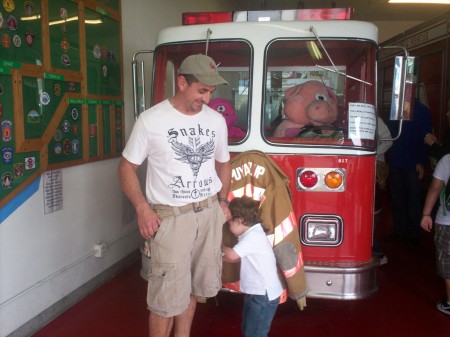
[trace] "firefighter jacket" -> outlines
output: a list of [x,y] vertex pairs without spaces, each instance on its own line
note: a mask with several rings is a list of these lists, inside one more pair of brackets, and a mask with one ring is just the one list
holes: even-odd
[[[286,301],[287,296],[296,301],[303,310],[299,303],[300,299],[304,301],[307,289],[297,221],[293,211],[291,193],[289,187],[289,179],[274,161],[262,152],[254,150],[244,152],[231,159],[232,179],[229,197],[230,201],[235,197],[247,196],[260,201],[260,215],[262,224],[274,250],[280,277],[284,290],[280,303]],[[224,286],[235,291],[239,291],[239,277],[240,263],[223,263],[222,280]],[[229,230],[226,223],[223,228],[223,244],[229,247],[233,247],[237,240]]]

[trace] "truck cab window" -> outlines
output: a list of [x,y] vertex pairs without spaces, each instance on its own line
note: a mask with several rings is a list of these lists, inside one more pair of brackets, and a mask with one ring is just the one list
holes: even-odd
[[269,142],[277,143],[311,145],[334,145],[375,147],[376,123],[374,90],[367,87],[375,84],[375,65],[373,61],[376,47],[369,42],[365,43],[350,41],[322,41],[331,59],[331,63],[324,51],[312,40],[279,40],[271,42],[266,49],[266,72],[263,113],[263,134]]
[[[223,115],[227,123],[229,136],[229,143],[240,143],[246,138],[249,131],[250,113],[249,97],[251,89],[250,85],[252,54],[251,46],[247,42],[241,41],[210,41],[208,45],[208,55],[213,58],[218,65],[218,69],[222,77],[228,81],[230,85],[221,85],[217,87],[210,101],[210,106]],[[174,94],[177,72],[180,65],[184,58],[192,54],[200,53],[205,54],[206,46],[205,42],[197,43],[184,43],[180,44],[160,45],[155,52],[154,66],[155,76],[152,104],[155,104]]]

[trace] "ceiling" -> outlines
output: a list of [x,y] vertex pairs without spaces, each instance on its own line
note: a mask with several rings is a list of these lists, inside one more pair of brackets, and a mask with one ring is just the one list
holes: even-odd
[[288,9],[303,8],[318,8],[337,7],[350,7],[354,8],[354,19],[358,20],[367,21],[426,21],[450,11],[450,5],[422,4],[388,4],[388,0],[304,0],[300,1],[296,0],[233,0],[235,10],[278,9]]

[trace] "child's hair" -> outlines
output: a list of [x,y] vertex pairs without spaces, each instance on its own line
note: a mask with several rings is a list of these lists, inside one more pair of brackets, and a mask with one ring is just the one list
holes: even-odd
[[241,197],[237,197],[231,200],[229,207],[231,213],[234,218],[240,218],[243,220],[243,224],[250,227],[256,224],[261,222],[259,215],[259,202],[252,199],[252,198],[245,196]]

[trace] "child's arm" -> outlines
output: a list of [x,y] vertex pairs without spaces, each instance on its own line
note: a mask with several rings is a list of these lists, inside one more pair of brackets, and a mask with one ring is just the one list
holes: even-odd
[[224,262],[235,263],[240,261],[240,257],[233,248],[227,247],[223,245],[222,246],[222,252],[223,260]]
[[433,221],[431,217],[431,213],[434,205],[437,200],[442,189],[444,184],[444,182],[435,178],[433,178],[428,191],[424,205],[422,218],[421,222],[421,226],[424,230],[429,231],[432,229],[432,225]]

